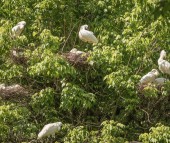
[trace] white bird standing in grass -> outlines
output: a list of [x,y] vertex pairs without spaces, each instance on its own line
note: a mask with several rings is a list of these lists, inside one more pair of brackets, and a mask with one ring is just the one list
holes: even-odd
[[57,123],[52,123],[45,125],[38,135],[38,139],[40,139],[46,136],[53,135],[54,136],[56,131],[59,131],[61,129],[62,123],[60,122],[55,122]]
[[152,69],[152,71],[143,76],[140,81],[140,84],[143,85],[150,83],[155,81],[155,79],[159,74],[159,73],[156,69]]
[[19,34],[21,34],[23,30],[25,25],[26,25],[26,22],[24,21],[19,22],[16,26],[15,25],[12,29],[12,35],[13,37],[17,37],[21,35]]
[[86,30],[88,29],[88,25],[84,25],[80,27],[79,36],[80,39],[85,42],[94,43],[98,43],[98,41],[96,37],[94,36],[93,32]]
[[166,57],[166,53],[165,50],[162,50],[160,54],[160,58],[158,60],[159,70],[163,73],[170,74],[170,63],[167,61],[163,59]]

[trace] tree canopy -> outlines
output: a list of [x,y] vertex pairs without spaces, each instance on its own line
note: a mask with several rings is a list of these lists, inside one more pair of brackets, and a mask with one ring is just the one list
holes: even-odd
[[[144,87],[139,87],[139,81],[141,77],[153,69],[158,69],[158,60],[161,50],[165,50],[167,54],[166,60],[170,62],[170,0],[164,0],[74,0],[1,0],[0,3],[0,100],[0,142],[35,142],[95,143],[121,143],[133,141],[140,141],[146,143],[170,143],[170,82],[166,82],[163,86],[158,86],[153,84],[149,84]],[[63,122],[62,129],[54,135],[37,141],[37,135],[44,125],[52,122]],[[90,31],[94,32],[99,42],[96,44],[91,44],[81,41],[78,36],[79,29],[83,24],[88,24]],[[88,56],[85,58],[78,58],[86,61],[74,63],[75,58],[71,61],[65,55],[73,48],[86,52]],[[19,21],[26,21],[26,25],[21,35],[17,38],[12,37],[12,29]],[[170,75],[160,73],[159,77],[170,79]],[[93,64],[88,64],[91,60]]]

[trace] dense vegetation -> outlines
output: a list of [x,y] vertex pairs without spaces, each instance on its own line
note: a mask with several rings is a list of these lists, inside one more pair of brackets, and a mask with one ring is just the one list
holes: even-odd
[[[0,142],[44,142],[89,143],[122,143],[135,140],[147,143],[170,143],[170,83],[168,82],[164,86],[160,87],[149,85],[143,89],[139,88],[138,84],[141,77],[154,68],[158,69],[157,61],[161,50],[164,49],[167,53],[167,60],[170,60],[170,2],[166,0],[73,0],[0,0],[0,8],[0,84],[4,84],[7,86],[18,84],[25,88],[26,94],[14,96],[11,94],[6,98],[0,94]],[[81,65],[76,66],[72,64],[61,55],[71,50],[73,47],[83,51],[90,53],[89,61],[94,61],[93,65]],[[63,125],[61,132],[56,133],[56,137],[50,137],[37,141],[37,135],[44,125],[49,123],[62,121]],[[82,42],[78,37],[79,27],[84,24],[88,24],[91,31],[93,31],[100,42],[95,45]],[[11,38],[11,28],[23,19],[27,22],[26,26],[22,34],[19,38],[15,39]],[[23,58],[19,61],[11,56],[11,52],[15,49],[21,51]],[[160,77],[170,78],[167,74],[160,74]]]

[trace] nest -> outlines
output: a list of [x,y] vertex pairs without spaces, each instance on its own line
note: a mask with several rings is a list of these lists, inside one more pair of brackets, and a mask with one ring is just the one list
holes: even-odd
[[65,53],[61,54],[64,55],[62,56],[66,58],[68,62],[75,66],[77,66],[88,65],[88,61],[87,60],[90,55],[89,53],[78,54],[69,52],[70,53]]
[[22,65],[26,66],[24,65],[27,65],[27,61],[28,59],[24,56],[23,51],[24,53],[24,50],[20,48],[14,48],[10,51],[12,52],[10,53],[12,61],[16,64]]
[[3,99],[17,98],[20,97],[18,98],[24,97],[29,95],[28,91],[23,87],[17,84],[9,86],[5,86],[4,84],[0,84],[0,97]]
[[[143,94],[146,88],[148,87],[152,88],[156,88],[159,93],[161,94],[162,90],[162,87],[163,89],[164,85],[157,85],[153,84],[150,84],[146,85],[137,85],[137,88],[136,86],[138,93]],[[170,93],[169,92],[169,94],[170,94]]]

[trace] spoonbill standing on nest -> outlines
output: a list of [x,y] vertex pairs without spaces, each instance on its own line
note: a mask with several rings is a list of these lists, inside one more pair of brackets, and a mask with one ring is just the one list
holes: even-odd
[[40,139],[46,136],[53,135],[54,136],[56,131],[59,131],[61,129],[62,123],[60,122],[55,122],[57,123],[52,123],[45,125],[38,135],[38,139]]
[[141,78],[140,83],[142,85],[144,85],[148,83],[154,82],[156,77],[160,74],[159,73],[156,69],[152,69],[152,71],[148,73]]
[[12,33],[13,37],[17,37],[21,35],[19,34],[21,34],[23,30],[25,25],[26,25],[26,22],[24,21],[19,22],[16,26],[15,25],[12,29]]
[[163,59],[166,57],[166,53],[165,50],[162,50],[160,54],[160,56],[158,60],[159,70],[163,73],[170,74],[170,63],[167,61]]
[[80,39],[85,42],[94,43],[98,43],[98,41],[96,37],[94,36],[93,32],[89,31],[88,30],[88,25],[84,25],[80,27],[79,36]]

